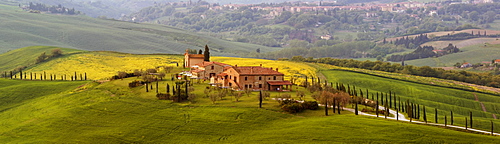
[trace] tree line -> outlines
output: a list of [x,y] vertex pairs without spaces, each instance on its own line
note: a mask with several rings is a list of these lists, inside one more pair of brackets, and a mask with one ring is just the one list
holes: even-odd
[[59,14],[74,15],[78,15],[82,13],[79,11],[77,11],[73,8],[67,8],[63,6],[60,4],[56,6],[45,5],[45,4],[40,3],[36,3],[30,2],[28,6],[29,9],[32,10],[47,12],[49,12],[55,14]]
[[464,71],[446,70],[439,68],[433,68],[428,66],[416,67],[418,66],[406,65],[404,66],[400,64],[396,63],[393,64],[388,62],[376,61],[359,61],[351,59],[318,58],[316,59],[310,58],[304,58],[301,56],[296,56],[289,60],[294,61],[312,62],[328,64],[342,67],[357,68],[389,72],[406,74],[420,76],[439,78],[443,79],[452,80],[474,84],[493,87],[500,88],[500,75],[496,75],[489,73],[481,73]]

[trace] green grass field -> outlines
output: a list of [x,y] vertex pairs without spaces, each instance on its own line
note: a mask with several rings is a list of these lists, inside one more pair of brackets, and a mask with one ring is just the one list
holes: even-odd
[[274,51],[279,49],[257,45],[227,41],[205,35],[194,33],[171,27],[159,25],[142,23],[135,23],[112,20],[107,20],[92,18],[85,16],[75,16],[40,14],[29,13],[19,9],[15,9],[11,6],[0,5],[0,34],[0,53],[23,47],[44,45],[45,46],[54,46],[87,50],[114,51],[145,54],[146,53],[163,53],[182,54],[186,48],[195,49],[201,49],[207,44],[212,48],[210,52],[214,55],[236,56],[241,53],[252,52],[259,48],[264,52]]
[[[47,56],[48,55],[51,55],[51,51],[58,48],[58,47],[45,46],[34,46],[32,47],[28,47],[9,51],[0,55],[0,72],[6,71],[10,71],[20,66],[34,66],[36,61],[36,58],[45,52]],[[65,55],[70,55],[74,53],[80,52],[84,52],[79,50],[73,49],[59,48],[60,49],[62,50]]]
[[[208,80],[194,85],[196,98],[193,102],[175,103],[159,100],[155,96],[156,88],[146,93],[144,86],[129,88],[128,83],[139,78],[135,77],[119,80],[102,83],[86,81],[28,81],[0,79],[0,143],[175,143],[333,143],[495,143],[500,140],[498,137],[470,133],[432,126],[420,125],[355,115],[346,111],[339,115],[324,116],[324,108],[313,111],[309,110],[296,114],[289,114],[281,111],[277,102],[268,98],[264,101],[262,110],[258,108],[257,92],[245,95],[236,102],[235,97],[229,96],[217,100],[214,105],[203,90],[207,87]],[[353,85],[364,90],[368,88],[371,93],[393,91],[404,100],[408,99],[427,107],[429,121],[434,122],[433,108],[439,108],[439,123],[443,123],[443,115],[453,109],[456,125],[464,126],[464,118],[471,110],[474,115],[474,128],[488,130],[492,114],[499,114],[500,100],[496,95],[476,93],[480,101],[484,103],[488,112],[483,112],[472,92],[461,90],[421,84],[428,80],[424,78],[401,75],[388,76],[384,73],[369,72],[388,77],[396,77],[392,79],[349,71],[329,70],[331,66],[312,64],[240,58],[213,57],[213,60],[235,65],[257,65],[261,64],[265,67],[273,67],[288,75],[302,75],[315,76],[319,72],[327,78],[329,82],[339,82]],[[112,52],[85,52],[69,49],[62,49],[69,54],[28,68],[28,70],[41,71],[59,70],[65,67],[72,70],[92,70],[102,76],[107,77],[116,74],[116,71],[130,71],[136,68],[150,68],[178,61],[182,57],[174,55],[136,55]],[[54,47],[32,47],[12,51],[7,55],[1,55],[0,59],[20,59],[22,54],[34,58],[44,51],[49,51]],[[166,83],[173,87],[174,81],[167,80],[159,82],[158,92],[166,92]],[[305,100],[313,100],[310,92],[301,87],[294,86],[292,90],[306,92]],[[295,92],[271,92],[271,99],[287,93],[296,99]],[[19,60],[9,66],[13,67],[17,63],[26,64],[31,62]],[[168,76],[184,69],[176,67]],[[500,127],[500,120],[493,120],[496,128]],[[400,81],[398,77],[407,77],[406,81]],[[436,83],[440,85],[446,82]]]
[[441,57],[420,59],[415,60],[405,61],[406,64],[411,65],[420,66],[443,67],[451,67],[458,62],[460,63],[467,62],[475,64],[476,63],[480,63],[483,61],[491,62],[494,59],[500,59],[500,45],[497,44],[493,45],[488,45],[485,47],[481,44],[479,45],[474,45],[460,48],[463,52],[447,55]]
[[[444,123],[444,114],[450,116],[450,111],[453,111],[456,125],[465,125],[464,120],[466,116],[468,116],[469,112],[473,112],[475,127],[486,130],[490,129],[490,119],[495,123],[495,127],[500,126],[500,120],[493,120],[492,115],[493,114],[499,115],[500,113],[497,108],[500,106],[500,99],[497,95],[478,93],[456,89],[440,87],[405,81],[380,77],[366,74],[340,70],[328,70],[326,71],[321,71],[328,79],[331,82],[336,82],[353,85],[358,89],[362,89],[364,93],[369,88],[369,92],[374,94],[378,92],[388,93],[390,91],[394,92],[397,96],[401,97],[401,101],[409,100],[414,103],[426,106],[429,121],[435,122],[434,117],[434,108],[438,108],[439,123]],[[476,101],[474,95],[477,95],[480,102],[483,102],[486,107],[487,112],[482,111],[480,104]],[[422,116],[420,120],[424,120]],[[500,132],[500,130],[496,130],[495,131]],[[369,98],[371,99],[371,93]],[[418,77],[413,78],[418,79]]]
[[[8,91],[22,91],[26,94],[16,96],[0,93],[1,99],[16,99],[9,101],[8,108],[3,105],[0,114],[0,142],[5,143],[160,143],[297,143],[423,143],[495,143],[500,138],[483,135],[467,133],[430,126],[419,125],[360,116],[356,116],[351,113],[345,113],[326,117],[322,115],[322,110],[309,111],[296,115],[283,113],[278,110],[276,102],[270,100],[266,101],[263,109],[257,108],[258,103],[255,96],[248,97],[244,96],[239,103],[227,98],[214,105],[205,98],[198,96],[196,103],[184,103],[180,104],[156,100],[153,92],[147,93],[143,92],[143,87],[133,88],[124,87],[127,83],[135,78],[119,80],[101,84],[90,82],[61,82],[0,80],[0,85],[10,85]],[[44,88],[39,91],[25,91],[25,89],[39,89],[40,85]],[[88,85],[78,88],[77,86],[85,83]],[[204,87],[200,84],[195,87]],[[28,98],[31,92],[33,96]]]

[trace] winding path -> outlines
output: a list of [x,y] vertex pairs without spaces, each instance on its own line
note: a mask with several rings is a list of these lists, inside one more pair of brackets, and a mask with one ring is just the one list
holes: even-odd
[[[459,126],[452,125],[448,125],[435,123],[425,123],[427,122],[417,121],[413,120],[411,121],[405,117],[406,116],[402,114],[393,110],[389,109],[389,113],[393,114],[394,116],[398,115],[398,117],[387,117],[387,119],[402,121],[408,122],[421,124],[428,125],[440,126],[445,127],[449,127],[453,128],[466,130],[480,133],[487,134],[491,134],[496,136],[500,136],[500,133],[491,133],[491,131],[487,131],[471,128],[467,128]],[[359,111],[358,110],[358,114],[361,115],[376,117],[378,116],[376,115],[370,114]],[[354,113],[356,111],[353,109],[344,107],[343,110],[346,110]],[[381,106],[379,106],[379,110],[385,110],[385,107]],[[274,100],[282,100],[279,98],[271,98]],[[379,114],[379,118],[385,118],[385,116],[380,116]],[[319,106],[323,106],[325,105],[319,104]],[[297,101],[300,102],[304,102],[302,101]]]

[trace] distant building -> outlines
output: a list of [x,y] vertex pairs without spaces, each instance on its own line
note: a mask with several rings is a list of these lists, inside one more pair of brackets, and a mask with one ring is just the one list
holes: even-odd
[[461,68],[465,68],[472,67],[472,64],[471,64],[467,62],[463,63],[460,67]]
[[202,54],[189,54],[187,49],[185,53],[184,56],[185,54],[184,66],[186,67],[190,67],[196,65],[194,64],[198,64],[204,62],[204,55]]
[[320,37],[321,39],[328,40],[332,39],[332,36],[327,34],[328,35],[324,35]]

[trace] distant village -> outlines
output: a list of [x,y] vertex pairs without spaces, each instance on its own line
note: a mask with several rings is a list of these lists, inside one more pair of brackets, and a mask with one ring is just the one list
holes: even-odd
[[[236,10],[246,6],[249,9],[256,10],[260,10],[271,11],[266,17],[270,19],[280,16],[282,12],[286,11],[293,12],[291,13],[326,11],[326,12],[336,10],[376,10],[393,12],[402,13],[408,9],[412,9],[414,10],[420,8],[436,7],[437,8],[444,6],[439,3],[430,3],[412,2],[386,3],[360,3],[352,5],[341,6],[337,6],[337,1],[316,1],[312,2],[289,2],[292,6],[283,6],[270,4],[269,6],[260,6],[260,4],[226,4],[222,5],[216,4],[209,4],[201,5],[202,7],[206,7],[210,10],[218,11],[225,10]],[[449,5],[458,4],[467,4],[494,3],[494,0],[469,0],[471,1],[454,2],[450,2]],[[189,6],[195,4],[191,0],[187,2],[176,2],[168,3],[166,4],[177,6]],[[368,12],[365,17],[375,17],[377,13],[372,13]],[[437,14],[437,10],[430,10],[429,15]]]

